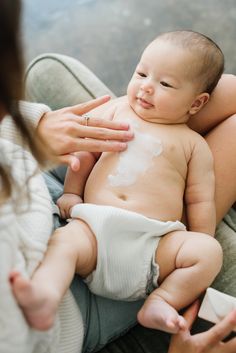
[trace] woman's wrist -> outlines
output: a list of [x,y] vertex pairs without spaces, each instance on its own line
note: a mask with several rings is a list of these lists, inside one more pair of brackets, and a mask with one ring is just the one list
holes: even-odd
[[37,129],[42,118],[43,118],[46,113],[50,111],[50,108],[46,105],[38,103],[27,102],[25,101],[20,101],[19,104],[20,113],[21,113],[24,119],[27,123],[28,124],[36,130]]

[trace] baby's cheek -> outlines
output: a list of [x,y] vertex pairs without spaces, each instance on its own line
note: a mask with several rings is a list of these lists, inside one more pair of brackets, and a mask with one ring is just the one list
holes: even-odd
[[131,106],[132,107],[134,103],[135,97],[133,89],[131,88],[132,89],[128,89],[127,92],[128,101]]
[[133,80],[132,79],[128,85],[127,90],[127,94],[130,98],[136,96],[137,86]]

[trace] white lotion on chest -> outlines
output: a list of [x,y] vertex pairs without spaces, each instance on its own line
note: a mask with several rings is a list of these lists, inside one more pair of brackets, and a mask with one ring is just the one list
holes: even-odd
[[153,157],[160,155],[163,149],[161,141],[158,139],[153,137],[146,133],[143,133],[137,130],[137,124],[129,122],[131,127],[134,131],[134,139],[128,143],[127,149],[119,154],[119,157],[117,167],[115,174],[110,174],[108,178],[110,185],[115,187],[120,186],[128,186],[134,184],[140,174],[145,172],[150,166],[152,162]]

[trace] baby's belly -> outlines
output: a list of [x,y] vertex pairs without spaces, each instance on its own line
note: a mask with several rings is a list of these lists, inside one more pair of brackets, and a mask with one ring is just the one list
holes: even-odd
[[183,208],[182,196],[176,188],[165,190],[163,189],[159,191],[140,184],[135,187],[126,189],[113,188],[106,184],[100,184],[96,183],[96,188],[94,188],[94,183],[87,182],[84,198],[84,202],[102,205],[109,205],[115,207],[121,208],[140,213],[147,217],[164,221],[170,221],[181,220]]
[[[119,160],[119,154],[106,153],[102,155],[94,167],[86,183],[84,195],[84,202],[102,205],[108,205],[140,213],[148,217],[165,221],[174,220],[180,220],[182,216],[183,204],[184,180],[165,158],[156,157],[155,164],[154,160],[147,169],[139,172],[134,168],[124,168],[117,171],[117,167]],[[135,177],[130,179],[130,175]],[[129,169],[129,173],[125,172]]]

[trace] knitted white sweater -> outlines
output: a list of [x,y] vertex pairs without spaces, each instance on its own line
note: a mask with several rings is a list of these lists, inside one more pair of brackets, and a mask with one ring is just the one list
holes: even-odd
[[[79,353],[81,349],[83,336],[83,325],[80,312],[70,292],[66,295],[61,305],[56,323],[52,329],[45,333],[32,330],[27,324],[24,317],[13,296],[10,288],[8,278],[10,270],[17,268],[27,276],[31,276],[43,257],[52,231],[52,214],[51,199],[46,186],[35,161],[31,154],[21,148],[19,136],[10,117],[8,115],[0,125],[0,165],[10,169],[13,181],[12,197],[0,208],[0,353],[50,353],[54,352]],[[21,102],[21,110],[25,119],[34,129],[43,114],[50,109],[46,106],[32,103]]]

